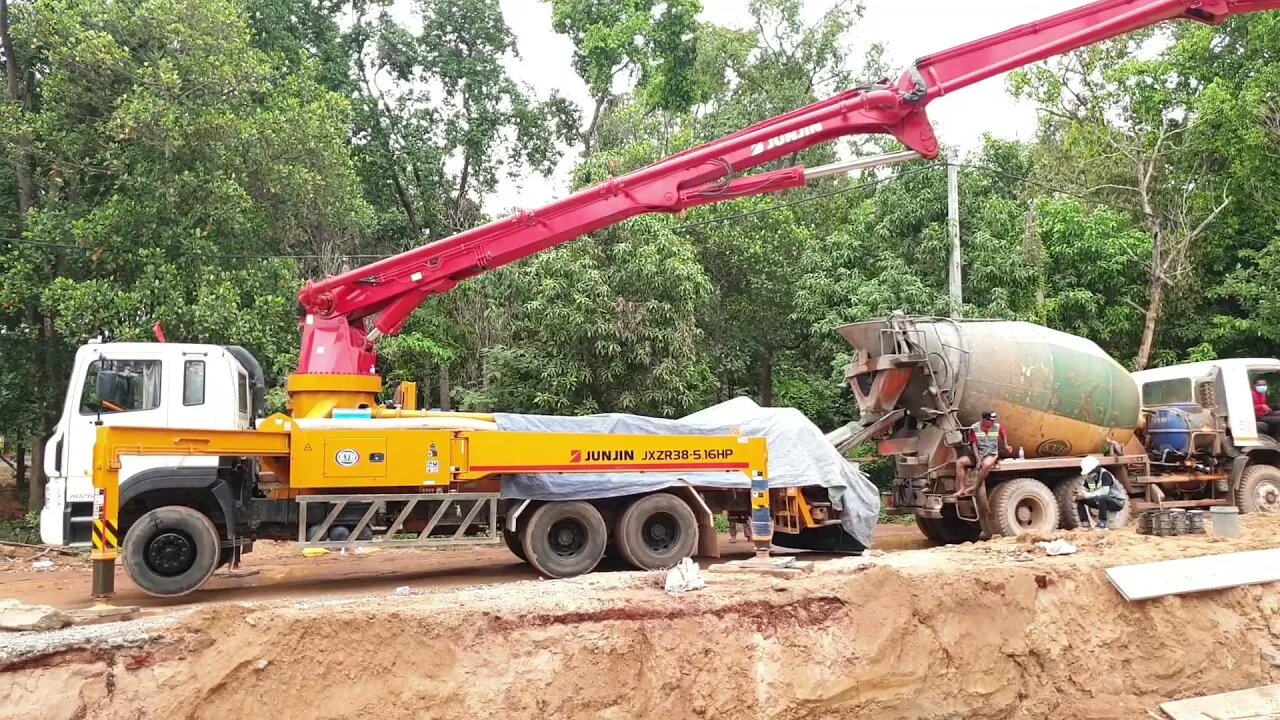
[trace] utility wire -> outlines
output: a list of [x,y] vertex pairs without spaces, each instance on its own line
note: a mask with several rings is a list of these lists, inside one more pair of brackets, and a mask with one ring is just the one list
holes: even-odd
[[[711,224],[743,219],[777,212],[797,206],[849,193],[868,189],[933,169],[946,167],[948,163],[921,164],[896,173],[825,192],[813,194],[791,201],[749,211],[699,220],[670,227],[671,232],[688,230]],[[1105,200],[1077,191],[1034,180],[1025,175],[1020,175],[984,165],[972,163],[949,163],[959,168],[984,172],[1046,191],[1075,198],[1116,210],[1170,222],[1177,222],[1166,215],[1149,213],[1138,207]],[[210,257],[218,259],[285,260],[326,259],[382,259],[390,256],[383,254],[344,254],[326,255],[314,254],[224,254]],[[0,242],[56,249],[91,251],[97,249],[66,243],[47,242],[20,238],[0,237]]]
[[[686,230],[714,223],[731,221],[779,211],[795,206],[873,187],[929,169],[930,165],[921,165],[901,172],[826,192],[806,196],[796,200],[750,211],[724,216],[714,217],[670,227],[671,231]],[[382,259],[390,256],[381,254],[337,254],[328,256],[319,254],[225,254],[209,256],[216,259],[250,259],[273,260],[335,258],[349,259]],[[97,249],[66,243],[49,242],[18,238],[0,237],[1,242],[55,249],[93,251]]]

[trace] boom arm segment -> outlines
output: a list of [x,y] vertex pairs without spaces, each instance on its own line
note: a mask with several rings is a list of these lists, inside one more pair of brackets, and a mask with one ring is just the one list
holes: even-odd
[[431,296],[450,291],[458,282],[641,214],[677,211],[721,201],[804,186],[806,168],[793,167],[741,177],[739,173],[841,136],[888,133],[925,158],[937,157],[938,145],[924,107],[935,98],[1009,70],[1167,20],[1183,18],[1216,25],[1232,15],[1280,8],[1280,0],[1097,0],[1090,4],[919,59],[896,83],[884,82],[853,89],[586,189],[533,211],[528,210],[304,287],[298,297],[305,315],[299,373],[369,374],[375,372],[373,340],[398,331],[413,310]]

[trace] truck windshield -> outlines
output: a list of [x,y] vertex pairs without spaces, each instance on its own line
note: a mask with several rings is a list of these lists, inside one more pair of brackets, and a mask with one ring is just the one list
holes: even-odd
[[1148,382],[1142,385],[1142,403],[1147,406],[1190,403],[1194,402],[1192,382],[1190,378],[1175,378],[1171,379]]

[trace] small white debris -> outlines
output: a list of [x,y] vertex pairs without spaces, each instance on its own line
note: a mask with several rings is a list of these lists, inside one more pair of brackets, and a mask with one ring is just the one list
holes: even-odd
[[1069,555],[1077,552],[1077,547],[1073,544],[1063,539],[1056,539],[1052,541],[1042,541],[1035,543],[1045,551],[1046,555],[1053,556]]
[[265,669],[269,664],[269,660],[265,659],[259,659],[252,665],[253,669],[257,671],[261,671]]
[[252,617],[245,617],[244,619],[246,623],[250,625],[251,626],[256,626],[256,620]]
[[666,577],[665,589],[668,594],[675,595],[704,588],[706,584],[699,567],[691,558],[686,557],[681,560],[679,564],[669,570]]
[[37,571],[45,571],[52,570],[55,565],[53,561],[47,560],[37,560],[32,562],[32,568]]
[[1261,652],[1262,660],[1273,667],[1280,667],[1280,651],[1273,649],[1266,649]]
[[883,550],[875,549],[866,549],[860,554],[864,557],[878,557],[883,556],[886,554]]
[[400,586],[394,589],[394,594],[398,596],[408,596],[412,594],[412,589],[408,586]]

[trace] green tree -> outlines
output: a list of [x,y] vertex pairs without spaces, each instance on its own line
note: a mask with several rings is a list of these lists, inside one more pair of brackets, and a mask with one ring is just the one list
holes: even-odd
[[[7,216],[0,246],[0,339],[0,383],[12,387],[25,380],[26,394],[5,394],[5,403],[25,402],[26,412],[1,418],[5,430],[43,437],[58,413],[74,347],[91,338],[146,339],[157,320],[171,339],[236,343],[250,347],[274,376],[286,373],[296,355],[296,319],[292,312],[297,273],[292,263],[255,260],[252,256],[311,252],[317,245],[351,248],[370,218],[348,153],[348,103],[320,84],[314,63],[301,62],[295,72],[276,65],[272,56],[252,47],[252,32],[241,7],[231,0],[148,0],[130,7],[93,0],[53,0],[19,7],[10,26],[37,102],[6,104],[0,144],[8,158],[28,158],[35,187],[26,217]],[[33,487],[33,508],[43,501]]]

